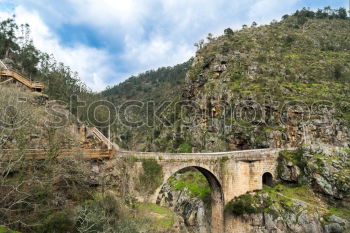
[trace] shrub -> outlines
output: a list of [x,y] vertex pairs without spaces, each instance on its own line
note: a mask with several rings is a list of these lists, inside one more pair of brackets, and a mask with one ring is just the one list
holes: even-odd
[[75,226],[75,222],[74,217],[72,213],[67,211],[61,211],[55,213],[51,215],[37,228],[36,232],[39,233],[68,233],[73,232]]
[[192,146],[187,143],[184,143],[180,144],[178,151],[180,153],[191,153],[192,151]]
[[336,80],[340,80],[342,76],[342,72],[343,68],[341,64],[336,64],[334,67],[334,73],[333,71],[334,79]]
[[290,47],[295,40],[295,36],[293,35],[287,35],[284,40],[285,40],[285,45],[288,47]]
[[295,166],[296,165],[303,170],[304,170],[305,166],[306,166],[306,162],[303,156],[304,154],[304,149],[301,147],[294,151],[282,151],[278,154],[282,157],[280,158],[286,159],[288,162],[292,162]]
[[230,28],[228,28],[224,30],[224,34],[228,36],[235,34],[234,33],[232,29]]
[[155,159],[146,159],[142,161],[143,171],[139,178],[141,189],[142,191],[146,191],[149,193],[153,193],[162,183],[163,173],[162,168],[157,162]]
[[123,233],[138,233],[139,231],[137,229],[136,225],[134,221],[130,219],[122,219],[124,220],[120,221],[116,227],[116,231],[114,232]]
[[246,213],[249,214],[256,213],[259,211],[258,210],[255,206],[255,204],[254,197],[249,194],[245,194],[236,199],[233,200],[228,203],[225,209],[231,213],[236,216],[240,216]]
[[76,212],[77,220],[76,227],[77,231],[82,233],[85,232],[117,232],[114,230],[118,227],[118,222],[121,218],[121,209],[119,204],[113,196],[107,195],[109,196],[104,197],[100,199],[89,201],[82,205],[76,208]]

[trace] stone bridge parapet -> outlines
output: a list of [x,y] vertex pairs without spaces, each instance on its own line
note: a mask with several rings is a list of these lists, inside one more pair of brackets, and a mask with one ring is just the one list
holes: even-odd
[[[240,161],[258,161],[266,159],[269,157],[278,155],[279,152],[286,149],[255,149],[253,150],[231,151],[227,152],[223,152],[191,153],[177,153],[155,152],[145,152],[123,151],[118,151],[118,156],[125,157],[133,156],[137,158],[144,159],[149,159],[170,160],[191,160],[195,159],[204,160],[215,160],[221,158],[227,158],[231,160]],[[287,150],[293,150],[293,148]]]

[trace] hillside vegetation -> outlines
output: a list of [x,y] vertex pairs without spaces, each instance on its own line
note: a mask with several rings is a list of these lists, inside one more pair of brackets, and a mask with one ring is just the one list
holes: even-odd
[[[350,123],[350,62],[350,40],[349,36],[350,22],[343,10],[333,10],[327,9],[314,12],[304,9],[292,15],[285,15],[280,22],[274,21],[270,25],[246,27],[236,32],[228,28],[224,35],[214,38],[208,35],[208,43],[198,43],[199,49],[191,67],[187,74],[186,81],[182,92],[177,93],[177,99],[192,101],[192,106],[186,107],[182,114],[173,110],[163,112],[163,116],[172,126],[167,127],[159,122],[154,126],[142,131],[132,128],[118,138],[122,142],[129,142],[129,148],[145,150],[170,151],[199,151],[220,151],[241,149],[289,146],[296,146],[314,141],[342,146],[348,146],[348,127]],[[161,101],[166,98],[173,89],[162,89]],[[149,144],[138,138],[148,138]]]
[[[66,103],[71,103],[71,109],[73,114],[78,115],[81,120],[85,121],[87,117],[86,109],[81,108],[81,111],[77,112],[77,98],[90,103],[98,98],[80,79],[78,74],[70,69],[71,68],[56,60],[54,55],[43,52],[39,50],[35,47],[31,38],[30,26],[27,24],[19,25],[15,23],[15,18],[10,18],[0,22],[0,58],[8,67],[17,71],[34,81],[45,83],[45,94],[49,96],[52,99],[62,101]],[[78,96],[73,98],[72,96]]]
[[[48,55],[37,50],[30,39],[29,25],[16,25],[13,18],[0,22],[0,58],[13,69],[46,84],[45,92],[51,99],[68,101],[73,94],[88,102],[101,99],[111,101],[120,111],[125,109],[125,102],[137,103],[142,100],[141,106],[123,114],[134,122],[141,120],[147,125],[131,126],[117,120],[111,127],[113,140],[126,149],[133,150],[178,152],[217,151],[272,147],[299,147],[299,151],[281,151],[278,163],[278,174],[273,181],[280,184],[235,198],[226,206],[227,222],[239,219],[256,232],[296,232],[349,232],[350,165],[349,160],[350,93],[350,21],[344,9],[334,10],[327,8],[315,12],[304,9],[292,15],[285,15],[281,21],[258,27],[255,22],[251,27],[244,26],[242,30],[225,29],[224,35],[214,38],[208,35],[208,42],[199,41],[196,57],[182,64],[143,73],[99,94],[94,94],[85,87],[74,72]],[[205,177],[196,169],[186,169],[172,176],[163,187],[160,200],[163,205],[171,204],[173,208],[161,207],[154,204],[137,202],[133,195],[137,193],[150,194],[162,184],[163,168],[156,160],[137,161],[134,157],[91,161],[84,160],[72,150],[71,157],[62,159],[56,158],[60,150],[78,148],[82,146],[77,134],[72,133],[80,120],[86,122],[90,113],[77,111],[77,100],[69,107],[60,104],[60,112],[69,115],[69,122],[62,127],[45,124],[49,120],[55,122],[56,118],[44,109],[50,102],[28,91],[10,85],[0,87],[0,152],[9,149],[18,149],[10,158],[0,155],[0,232],[14,230],[22,232],[56,233],[114,232],[127,233],[148,232],[157,233],[180,232],[190,225],[195,231],[199,223],[192,217],[200,211],[204,216],[210,208],[210,187]],[[27,160],[22,151],[26,149],[47,149],[47,156],[40,160]],[[153,119],[154,111],[166,101],[170,101],[170,108],[161,113],[166,122]],[[99,121],[108,115],[107,110],[99,110],[95,122],[98,127],[106,126]],[[186,103],[183,109],[176,107],[175,101],[182,101]],[[143,167],[139,175],[135,173],[135,166]],[[154,101],[151,109],[144,101]],[[183,199],[168,198],[172,193]],[[303,144],[318,144],[309,147],[300,147]],[[285,112],[285,104],[293,108]],[[26,33],[17,36],[21,30]]]
[[171,99],[178,97],[179,92],[181,92],[185,79],[186,74],[190,67],[192,60],[191,60],[173,67],[163,67],[156,70],[151,70],[141,74],[137,76],[133,76],[121,83],[113,87],[109,88],[102,92],[102,95],[108,97],[108,99],[112,101],[117,104],[121,104],[125,101],[130,100],[139,100],[146,101],[150,100],[154,101],[159,102]]
[[[120,84],[102,92],[102,96],[115,105],[119,112],[119,116],[125,119],[131,119],[132,122],[140,121],[146,123],[140,127],[131,127],[122,121],[116,121],[112,128],[112,133],[114,136],[114,140],[118,142],[124,149],[141,150],[160,150],[156,147],[153,147],[156,138],[160,131],[161,126],[158,121],[154,121],[153,115],[164,102],[171,101],[171,105],[166,107],[171,110],[175,102],[182,99],[181,95],[185,81],[186,74],[190,68],[192,60],[172,67],[164,67],[156,70],[148,71],[135,77],[132,77]],[[125,107],[135,103],[140,107],[133,108],[124,116]],[[177,149],[179,145],[168,145]],[[174,121],[174,117],[172,114],[170,121]],[[163,145],[164,151],[167,145]]]
[[[267,26],[246,28],[236,32],[226,31],[226,35],[219,37],[204,45],[197,53],[193,69],[188,74],[185,96],[199,104],[199,108],[193,107],[189,116],[200,115],[200,118],[193,118],[194,123],[203,121],[207,124],[190,130],[191,142],[194,146],[205,149],[216,150],[251,148],[290,146],[295,146],[305,143],[305,127],[310,137],[325,142],[340,145],[347,145],[347,135],[342,138],[333,139],[340,134],[348,134],[345,127],[349,126],[350,67],[348,62],[350,58],[349,19],[336,17],[317,17],[306,9],[291,16],[284,16],[282,22],[274,22]],[[322,127],[329,127],[332,132],[329,136],[322,133]],[[227,115],[227,109],[234,108],[234,115]],[[214,140],[208,144],[209,139]]]

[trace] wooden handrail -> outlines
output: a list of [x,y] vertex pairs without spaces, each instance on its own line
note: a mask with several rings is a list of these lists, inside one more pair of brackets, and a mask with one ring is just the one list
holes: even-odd
[[[112,158],[116,151],[104,149],[79,149],[75,150],[63,149],[65,150],[60,150],[58,153],[58,158],[70,157],[75,153],[79,153],[81,154],[83,158],[90,159],[95,159]],[[24,159],[37,159],[39,160],[48,158],[47,155],[49,152],[49,150],[41,149],[28,149],[24,150],[12,149],[2,149],[4,150],[0,150],[0,160],[10,160],[10,159],[14,154],[19,153],[23,153],[24,155]]]
[[90,128],[91,132],[101,141],[105,144],[107,145],[108,149],[111,149],[111,146],[112,144],[108,138],[101,132],[95,127],[91,127],[93,128]]
[[37,82],[33,82],[28,79],[24,76],[17,72],[13,70],[5,69],[7,70],[1,70],[1,76],[7,76],[11,77],[15,79],[24,85],[31,89],[43,89],[44,87],[45,86],[41,83]]

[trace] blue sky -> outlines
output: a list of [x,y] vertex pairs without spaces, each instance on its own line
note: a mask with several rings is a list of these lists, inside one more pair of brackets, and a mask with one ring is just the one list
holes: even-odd
[[209,32],[219,36],[227,26],[237,30],[244,24],[250,25],[254,20],[259,24],[266,24],[275,19],[280,19],[282,15],[293,12],[303,7],[308,7],[315,9],[330,5],[334,8],[349,6],[349,0],[247,0],[243,1],[227,0],[58,0],[0,0],[0,18],[3,19],[15,13],[18,23],[30,23],[34,44],[43,51],[54,54],[57,60],[63,62],[71,67],[92,90],[97,91],[103,90],[107,85],[112,86],[121,82],[131,76],[150,69],[155,69],[162,66],[170,66],[187,61],[195,52],[194,43],[206,37]]

